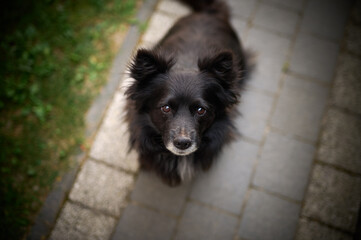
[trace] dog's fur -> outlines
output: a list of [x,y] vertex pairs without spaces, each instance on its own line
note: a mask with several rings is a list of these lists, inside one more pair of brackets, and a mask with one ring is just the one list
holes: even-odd
[[234,138],[236,131],[232,123],[236,110],[235,105],[238,101],[241,89],[247,73],[245,55],[237,36],[229,23],[229,13],[226,4],[220,0],[183,0],[184,3],[189,4],[195,12],[181,19],[173,26],[162,40],[151,50],[142,49],[138,51],[130,67],[130,76],[135,79],[126,91],[127,101],[126,109],[130,135],[130,146],[138,151],[140,164],[142,168],[154,170],[166,183],[172,186],[178,185],[185,179],[190,178],[200,169],[207,170],[224,145]]

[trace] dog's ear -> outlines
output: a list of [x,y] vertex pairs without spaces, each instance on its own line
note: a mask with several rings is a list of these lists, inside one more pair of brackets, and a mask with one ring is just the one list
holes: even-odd
[[173,63],[173,58],[169,57],[162,56],[162,55],[151,50],[140,49],[134,58],[133,62],[130,67],[130,73],[131,77],[141,82],[154,76],[158,74],[165,73],[172,67]]
[[224,51],[216,54],[210,57],[206,57],[198,61],[198,66],[200,71],[211,75],[216,78],[218,85],[217,90],[211,92],[216,92],[216,95],[219,102],[226,106],[232,105],[238,102],[239,88],[238,80],[237,75],[237,68],[235,67],[234,58],[232,52],[228,51]]
[[212,74],[219,79],[222,86],[226,88],[229,88],[232,84],[236,77],[236,72],[234,69],[234,63],[233,54],[229,51],[225,51],[218,53],[211,57],[206,57],[202,59],[199,59],[198,64],[199,70],[203,72],[207,72]]

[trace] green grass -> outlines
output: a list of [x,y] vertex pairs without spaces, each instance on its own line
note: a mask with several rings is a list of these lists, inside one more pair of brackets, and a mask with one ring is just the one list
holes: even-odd
[[125,31],[128,24],[134,22],[133,17],[138,0],[79,0],[75,1],[69,0],[54,1],[50,0],[29,1],[13,0],[2,6],[0,13],[1,40],[0,45],[0,151],[0,238],[11,239],[21,239],[29,228],[44,199],[54,183],[72,164],[71,157],[76,149],[84,145],[84,116],[92,101],[106,81],[109,68],[116,51],[116,47],[111,40],[115,34],[122,35]]

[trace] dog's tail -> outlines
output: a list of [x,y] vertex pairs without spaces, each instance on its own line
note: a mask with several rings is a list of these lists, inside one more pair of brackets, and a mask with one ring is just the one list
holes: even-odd
[[228,20],[230,16],[229,8],[225,1],[223,0],[179,0],[189,6],[196,12],[206,12],[210,14],[212,14],[223,19],[227,19]]

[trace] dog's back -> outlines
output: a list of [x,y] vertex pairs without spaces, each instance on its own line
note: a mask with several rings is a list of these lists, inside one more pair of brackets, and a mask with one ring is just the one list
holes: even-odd
[[229,9],[227,5],[224,1],[220,0],[182,0],[180,1],[191,7],[194,11],[195,12],[206,12],[215,16],[221,18],[225,20],[228,20],[230,16],[229,11]]
[[177,61],[173,69],[187,69],[191,70],[199,64],[198,60],[212,56],[218,52],[226,50],[230,50],[234,55],[234,62],[239,65],[243,70],[240,74],[240,80],[245,79],[246,67],[245,58],[241,43],[231,26],[229,20],[229,12],[227,4],[221,0],[199,0],[195,1],[189,0],[183,0],[181,1],[190,6],[194,11],[194,13],[181,19],[174,25],[163,39],[156,45],[155,50],[168,55],[177,55]]

